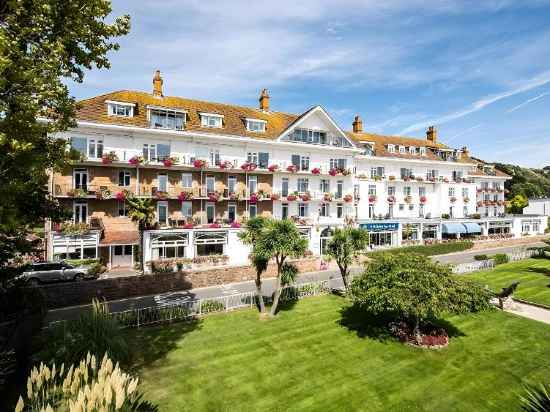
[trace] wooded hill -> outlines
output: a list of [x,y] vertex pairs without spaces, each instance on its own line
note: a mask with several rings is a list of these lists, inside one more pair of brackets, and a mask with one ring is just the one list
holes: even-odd
[[511,199],[518,194],[528,198],[545,197],[550,197],[550,166],[546,166],[541,169],[527,168],[509,164],[495,163],[495,168],[513,177],[511,180],[506,181],[505,187],[509,192],[506,198]]

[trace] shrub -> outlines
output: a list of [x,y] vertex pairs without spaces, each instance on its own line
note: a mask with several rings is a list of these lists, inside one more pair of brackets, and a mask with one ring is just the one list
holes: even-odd
[[97,263],[101,263],[99,259],[66,259],[65,262],[71,265],[76,266],[85,266],[92,265]]
[[484,261],[489,259],[489,257],[485,254],[474,255],[474,260],[479,261]]
[[204,313],[217,312],[223,311],[225,310],[225,306],[222,302],[215,300],[206,300],[201,302],[201,313],[206,314]]
[[467,250],[473,247],[473,242],[469,241],[460,241],[456,242],[441,243],[429,245],[422,245],[402,247],[382,251],[370,252],[367,255],[371,257],[375,257],[387,253],[393,254],[398,253],[415,253],[427,256],[432,256]]
[[91,265],[88,269],[88,275],[97,276],[105,272],[107,268],[100,263],[99,262]]
[[507,254],[499,253],[500,254],[495,254],[492,258],[496,266],[497,265],[504,264],[509,262],[509,257]]
[[170,273],[174,271],[173,269],[174,263],[171,261],[151,261],[151,269],[153,273]]
[[76,320],[70,320],[56,324],[47,331],[44,337],[46,343],[40,355],[42,359],[60,364],[64,362],[66,364],[76,363],[85,357],[88,352],[100,358],[104,353],[116,361],[125,362],[129,359],[129,350],[118,322],[111,317],[107,304],[94,299],[92,312],[82,315]]

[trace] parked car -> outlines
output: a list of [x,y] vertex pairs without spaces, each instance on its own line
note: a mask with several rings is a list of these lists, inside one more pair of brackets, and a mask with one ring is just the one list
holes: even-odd
[[43,262],[33,263],[31,268],[20,275],[17,279],[26,283],[34,285],[45,283],[51,283],[67,281],[74,281],[88,279],[93,279],[97,278],[97,274],[89,274],[87,268],[83,266],[74,266],[62,261],[60,262]]

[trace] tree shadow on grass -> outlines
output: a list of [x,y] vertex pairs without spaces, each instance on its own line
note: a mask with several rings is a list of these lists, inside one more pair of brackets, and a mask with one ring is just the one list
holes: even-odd
[[550,271],[549,269],[534,267],[530,267],[526,270],[529,272],[542,274],[542,275],[550,277]]
[[198,330],[202,327],[202,319],[193,318],[185,321],[177,322],[155,326],[148,326],[137,329],[128,330],[126,337],[130,348],[131,358],[131,365],[133,370],[138,370],[145,367],[158,360],[163,358],[170,352],[175,350],[184,337],[189,333]]
[[[377,315],[373,314],[354,304],[341,309],[341,319],[337,321],[340,325],[352,331],[356,332],[357,336],[361,338],[371,338],[383,342],[398,341],[397,337],[390,331],[389,324],[398,320],[390,314]],[[465,336],[466,335],[451,323],[444,319],[431,320],[431,324],[435,326],[440,327],[446,330],[449,337]]]

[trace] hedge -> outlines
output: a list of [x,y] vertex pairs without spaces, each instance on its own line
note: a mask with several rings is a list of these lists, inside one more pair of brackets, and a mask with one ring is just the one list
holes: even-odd
[[473,242],[469,241],[459,241],[455,242],[451,242],[428,245],[421,245],[402,247],[395,248],[371,252],[367,252],[367,256],[371,257],[385,253],[417,253],[426,256],[430,256],[439,255],[462,251],[470,249],[473,247]]

